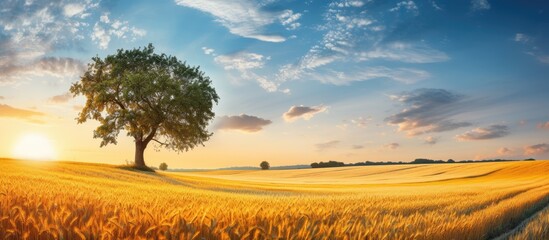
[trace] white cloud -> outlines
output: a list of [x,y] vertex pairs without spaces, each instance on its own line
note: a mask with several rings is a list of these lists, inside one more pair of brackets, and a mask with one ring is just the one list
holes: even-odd
[[364,61],[376,59],[382,59],[386,60],[413,63],[426,63],[441,62],[446,61],[450,59],[445,53],[429,47],[424,45],[413,45],[409,43],[402,43],[398,42],[396,43],[392,43],[382,47],[378,47],[369,51],[362,52],[358,53],[358,59]]
[[0,17],[0,25],[3,29],[0,39],[0,85],[15,84],[19,81],[27,81],[32,80],[31,76],[51,76],[61,78],[72,77],[63,75],[73,66],[81,64],[73,64],[76,60],[68,58],[50,58],[44,57],[61,47],[71,46],[84,38],[83,32],[89,24],[81,19],[90,15],[88,11],[97,7],[97,3],[93,1],[86,1],[78,4],[74,3],[68,4],[64,2],[38,1],[15,1],[4,5]]
[[549,55],[547,55],[543,52],[539,46],[538,39],[532,37],[526,34],[522,33],[516,33],[513,39],[516,42],[520,43],[529,48],[530,48],[530,50],[525,52],[527,54],[532,56],[537,60],[542,63],[547,64],[549,64]]
[[344,71],[332,71],[334,70],[309,72],[303,75],[311,79],[317,80],[324,83],[328,83],[336,85],[346,85],[352,82],[365,81],[375,79],[388,79],[407,84],[411,84],[429,78],[430,74],[423,70],[407,68],[390,68],[382,66],[377,66],[373,67],[370,67],[351,69]]
[[99,21],[95,23],[91,37],[94,42],[99,45],[99,49],[107,49],[110,42],[114,36],[120,39],[128,39],[134,41],[138,38],[144,37],[146,35],[146,31],[142,29],[131,26],[128,21],[123,21],[119,19],[112,20],[108,17],[109,13],[105,13],[101,16]]
[[214,58],[215,62],[219,64],[223,65],[225,70],[234,70],[245,71],[251,69],[261,68],[264,66],[266,58],[261,54],[245,52],[240,52],[230,55],[220,55]]
[[433,7],[435,9],[441,11],[439,10],[444,10],[434,1],[436,0],[432,0],[431,3],[431,4]]
[[202,49],[204,53],[204,54],[209,55],[214,54],[215,50],[211,48],[203,47],[202,48]]
[[489,4],[488,0],[472,0],[471,3],[471,8],[473,11],[488,10],[491,8],[490,3]]
[[[0,39],[0,73],[0,84],[14,84],[18,81],[27,81],[32,76],[50,76],[63,79],[73,77],[70,73],[80,71],[82,66],[78,60],[60,57],[54,58],[45,56],[54,56],[56,50],[80,45],[82,40],[88,37],[102,48],[107,48],[112,38],[110,35],[118,34],[118,36],[135,38],[147,34],[144,30],[128,26],[126,21],[125,33],[121,35],[110,31],[110,27],[104,23],[108,21],[108,13],[102,16],[96,15],[97,19],[89,20],[83,20],[92,14],[99,6],[98,1],[93,0],[77,1],[56,1],[14,1],[4,5],[0,17],[0,25],[3,29]],[[91,21],[98,21],[95,25],[89,25]]]
[[110,23],[110,20],[108,16],[108,13],[106,13],[100,16],[100,21],[107,24]]
[[275,42],[281,42],[286,41],[284,37],[277,35],[263,34],[263,28],[273,23],[278,17],[276,14],[262,10],[260,4],[257,4],[250,0],[235,0],[231,1],[219,0],[211,0],[207,1],[197,0],[175,0],[176,4],[183,6],[197,9],[210,14],[214,16],[217,22],[221,23],[225,27],[233,34],[248,38],[254,38],[262,41]]
[[[239,74],[238,78],[246,80],[253,80],[259,83],[260,87],[264,89],[268,92],[275,92],[279,90],[278,88],[279,84],[269,80],[265,77],[258,74],[253,71],[264,67],[266,61],[270,59],[270,57],[266,57],[260,54],[247,52],[239,52],[234,54],[228,55],[220,55],[215,57],[214,60],[217,63],[223,66],[224,69],[230,71],[235,71]],[[289,93],[284,90],[285,93]],[[206,51],[210,49],[203,50]]]
[[337,3],[331,3],[330,6],[333,7],[337,7],[341,8],[346,7],[361,7],[365,5],[366,4],[362,1],[354,0],[349,0],[345,1]]
[[286,27],[287,30],[294,30],[301,26],[302,25],[298,22],[296,21],[303,15],[300,13],[293,13],[293,11],[291,10],[285,10],[279,17],[279,19],[282,25]]
[[133,27],[130,29],[132,34],[134,37],[135,38],[140,37],[144,37],[146,34],[147,33],[146,30]]
[[68,17],[72,17],[83,13],[85,9],[85,6],[81,4],[77,4],[73,3],[72,4],[68,4],[64,6],[64,15]]
[[516,33],[514,39],[514,41],[524,43],[526,43],[530,41],[530,37],[528,35],[521,33]]
[[104,49],[108,48],[109,43],[111,39],[110,35],[97,23],[94,26],[93,31],[91,36],[92,40],[96,42],[99,46],[100,49]]
[[366,128],[368,123],[369,122],[373,119],[369,117],[368,118],[360,117],[359,117],[355,119],[350,120],[352,121],[350,122],[360,128]]
[[388,10],[392,12],[398,11],[401,9],[406,9],[406,10],[415,14],[418,14],[418,8],[414,1],[410,1],[403,1],[396,4],[398,5]]
[[[385,44],[380,40],[383,36],[383,32],[386,28],[377,19],[372,19],[372,15],[354,8],[362,6],[365,2],[355,3],[351,1],[339,1],[331,4],[325,15],[325,22],[317,29],[324,32],[323,38],[295,63],[281,65],[275,79],[278,83],[283,83],[290,80],[307,79],[338,85],[348,84],[352,82],[368,80],[378,78],[389,79],[408,84],[413,83],[429,78],[430,74],[426,71],[412,67],[400,67],[372,66],[371,62],[375,60],[383,60],[395,62],[416,63],[429,63],[446,61],[450,59],[445,53],[430,47],[425,43],[417,43],[395,42]],[[404,1],[397,5],[398,7],[417,11],[417,7],[413,1]]]

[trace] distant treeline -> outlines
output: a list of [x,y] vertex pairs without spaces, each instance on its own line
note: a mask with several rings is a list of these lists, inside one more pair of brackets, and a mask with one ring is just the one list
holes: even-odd
[[[312,169],[313,168],[340,167],[349,166],[361,166],[382,165],[388,165],[411,164],[427,164],[450,163],[470,163],[489,162],[493,162],[516,161],[521,161],[519,160],[496,159],[478,160],[464,160],[456,161],[452,159],[445,160],[435,160],[422,158],[418,158],[411,162],[401,162],[403,161],[395,162],[390,161],[384,162],[375,162],[369,161],[353,163],[346,164],[342,162],[335,161],[321,162],[315,162],[311,164]],[[536,159],[530,158],[528,159],[524,159],[524,161],[533,161]]]
[[345,166],[345,163],[341,162],[334,161],[331,161],[327,162],[318,162],[320,163],[315,162],[311,164],[311,167],[313,168],[317,168],[334,167],[340,167]]

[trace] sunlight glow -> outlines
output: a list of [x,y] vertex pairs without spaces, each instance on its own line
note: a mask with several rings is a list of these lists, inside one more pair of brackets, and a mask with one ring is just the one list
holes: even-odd
[[13,157],[18,159],[33,160],[52,160],[56,159],[57,155],[52,143],[46,136],[39,134],[32,133],[21,136],[17,141],[13,149],[12,153]]

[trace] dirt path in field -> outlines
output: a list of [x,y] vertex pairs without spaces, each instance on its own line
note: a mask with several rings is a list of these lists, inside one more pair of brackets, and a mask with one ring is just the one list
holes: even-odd
[[542,212],[549,209],[549,201],[545,200],[543,201],[547,201],[547,202],[544,207],[543,207],[539,210],[533,213],[532,215],[525,219],[514,228],[504,233],[497,237],[493,238],[493,240],[506,240],[523,229],[528,223],[534,219]]

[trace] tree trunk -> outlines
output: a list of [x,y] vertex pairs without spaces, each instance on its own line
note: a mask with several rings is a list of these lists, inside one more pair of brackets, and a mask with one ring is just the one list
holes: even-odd
[[144,153],[146,146],[146,144],[141,141],[137,140],[135,142],[135,166],[138,167],[144,167],[146,166],[144,160]]

